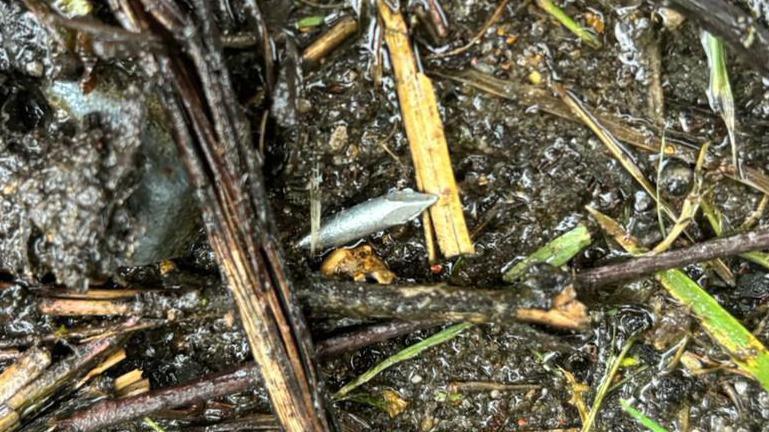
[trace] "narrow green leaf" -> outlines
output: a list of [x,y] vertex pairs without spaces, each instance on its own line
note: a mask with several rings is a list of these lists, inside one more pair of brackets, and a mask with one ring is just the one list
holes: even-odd
[[581,432],[589,432],[592,428],[602,403],[623,360],[634,343],[634,339],[630,338],[623,346],[620,352],[611,358],[607,365],[607,370],[602,378],[598,388],[591,408],[581,428]]
[[[769,352],[763,344],[707,292],[681,270],[673,269],[659,272],[655,276],[656,280],[675,298],[690,309],[692,313],[700,322],[705,331],[727,352],[738,367],[755,378],[765,390],[769,392]],[[616,221],[592,208],[587,208],[599,224],[626,250],[635,255],[646,252],[634,237],[626,233]]]
[[474,325],[470,323],[459,323],[451,326],[417,343],[406,348],[382,361],[343,387],[333,395],[332,400],[339,400],[343,398],[356,388],[372,379],[377,375],[388,368],[400,362],[413,358],[417,356],[427,349],[445,342],[452,339],[466,329]]
[[595,35],[583,27],[566,14],[563,10],[550,0],[535,0],[538,6],[553,17],[570,31],[586,43],[593,48],[597,49],[601,47],[601,43]]
[[737,146],[735,134],[735,113],[733,97],[726,65],[726,54],[724,45],[721,39],[703,30],[701,37],[701,42],[706,53],[710,74],[709,87],[707,93],[709,104],[712,110],[716,113],[720,114],[726,126],[730,143],[732,148],[733,163],[739,169],[740,165],[737,156]]
[[165,432],[165,430],[157,423],[151,418],[149,417],[144,417],[143,422],[143,423],[149,427],[155,432]]
[[589,231],[583,224],[579,224],[573,229],[556,238],[540,248],[505,272],[503,280],[509,283],[512,283],[524,274],[528,268],[535,264],[542,263],[546,263],[555,266],[560,266],[565,264],[592,242]]
[[323,24],[325,17],[323,16],[310,16],[299,19],[296,23],[296,27],[299,29],[304,29],[313,27],[317,27]]
[[622,408],[626,413],[632,417],[639,423],[648,429],[653,432],[669,432],[664,427],[635,408],[628,401],[624,399],[620,399],[620,404]]
[[681,270],[674,269],[661,272],[656,275],[657,280],[666,288],[671,295],[690,308],[693,314],[700,319],[701,324],[708,334],[712,337],[727,351],[738,366],[752,375],[769,392],[769,354],[763,344],[734,317],[721,307],[719,303]]

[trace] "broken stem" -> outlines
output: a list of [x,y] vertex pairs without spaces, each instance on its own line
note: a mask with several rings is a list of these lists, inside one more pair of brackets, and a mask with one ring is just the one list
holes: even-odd
[[591,47],[598,50],[601,46],[601,43],[596,36],[576,22],[551,0],[536,0],[537,5],[563,25],[570,31]]
[[29,349],[17,359],[15,363],[5,369],[0,376],[0,403],[4,402],[19,390],[30,382],[37,378],[51,363],[51,358],[50,354],[47,350],[40,348],[34,347]]
[[[559,328],[578,329],[587,325],[587,317],[584,305],[576,300],[574,291],[569,285],[551,299],[543,299],[540,294],[524,287],[498,290],[437,285],[382,285],[334,280],[314,279],[298,285],[299,299],[310,315],[317,318],[335,316],[370,319],[378,318],[441,323],[462,321],[481,322],[533,322]],[[131,300],[126,310],[133,314],[155,316],[167,316],[172,309],[184,313],[194,310],[197,315],[223,314],[230,310],[231,306],[225,293],[215,293],[205,298],[189,291],[184,297],[166,293],[154,293],[149,302],[143,295]],[[48,305],[60,299],[43,298],[40,304],[43,311],[51,313],[59,308],[48,309]],[[121,305],[127,300],[113,300]],[[85,307],[75,307],[76,310],[85,311]],[[74,302],[87,300],[67,300]]]
[[62,431],[81,432],[96,431],[110,426],[146,416],[163,409],[168,409],[191,404],[197,402],[202,402],[243,391],[262,385],[259,377],[259,369],[254,363],[250,363],[233,371],[213,375],[191,382],[145,393],[135,396],[119,399],[104,400],[86,409],[77,412],[67,419],[57,422],[57,429]]
[[430,224],[425,223],[425,230],[429,249],[431,228],[434,232],[438,246],[446,258],[464,254],[471,254],[475,252],[465,221],[441,119],[435,94],[431,80],[420,70],[411,47],[408,29],[400,12],[392,10],[386,1],[381,0],[377,2],[382,25],[394,72],[397,92],[404,125],[408,139],[416,174],[417,187],[422,191],[438,196],[438,202],[429,209]]
[[575,298],[576,294],[571,287],[567,287],[553,298],[542,302],[536,300],[537,295],[527,288],[493,290],[485,289],[470,289],[440,285],[421,285],[401,286],[366,284],[339,281],[317,280],[310,283],[311,287],[300,292],[300,299],[311,311],[312,315],[353,317],[360,318],[392,318],[413,321],[425,320],[449,322],[467,321],[476,323],[493,322],[532,322],[565,329],[582,329],[589,323],[586,308]]
[[387,358],[344,386],[334,394],[333,400],[341,400],[353,390],[363,384],[369,381],[382,371],[400,362],[413,358],[417,356],[427,349],[452,339],[464,330],[473,326],[471,323],[459,323],[446,328],[435,334],[415,344],[410,346]]
[[84,375],[102,359],[109,355],[113,351],[125,340],[125,333],[121,335],[100,339],[76,348],[73,354],[49,368],[36,379],[22,388],[0,405],[0,431],[4,432],[15,428],[19,421],[44,405],[54,392],[65,386],[73,380]]
[[358,23],[353,17],[345,16],[335,23],[329,30],[314,41],[303,51],[302,58],[305,63],[311,67],[317,67],[330,53],[358,31]]

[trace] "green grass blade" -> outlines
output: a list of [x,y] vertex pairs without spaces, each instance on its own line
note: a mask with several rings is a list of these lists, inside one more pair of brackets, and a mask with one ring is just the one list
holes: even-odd
[[323,24],[325,17],[323,16],[310,16],[299,19],[296,23],[296,29],[304,29],[308,28],[317,27]]
[[723,234],[724,228],[724,223],[723,218],[721,213],[710,201],[707,197],[703,197],[701,204],[702,209],[705,216],[714,232],[717,237],[721,237]]
[[664,427],[635,408],[625,399],[621,399],[620,404],[623,410],[635,420],[649,430],[653,432],[669,432]]
[[769,254],[761,252],[753,251],[755,252],[750,252],[742,254],[739,256],[745,259],[763,267],[766,269],[769,269]]
[[573,229],[556,238],[538,249],[530,255],[505,272],[503,280],[507,282],[512,283],[524,274],[528,268],[535,264],[542,263],[546,263],[555,266],[560,266],[565,264],[572,258],[590,244],[592,240],[589,231],[583,224],[579,224]]
[[333,395],[332,400],[340,400],[356,388],[372,379],[378,374],[390,367],[400,362],[413,358],[417,356],[427,349],[445,342],[454,338],[460,333],[468,328],[474,325],[470,323],[459,323],[451,326],[417,343],[406,348],[382,361],[343,387]]
[[154,431],[157,432],[165,432],[165,430],[157,423],[151,418],[149,417],[144,417],[143,422],[146,425]]
[[535,0],[538,6],[553,17],[570,31],[577,36],[583,41],[593,48],[597,49],[601,47],[601,43],[595,35],[580,25],[569,16],[559,7],[550,0]]
[[[660,272],[655,275],[656,280],[674,297],[689,308],[705,330],[730,356],[737,366],[755,378],[765,390],[769,392],[769,352],[763,344],[735,318],[730,314],[709,294],[681,270],[674,269]],[[638,244],[637,239],[626,233],[616,221],[592,208],[587,208],[606,232],[621,244],[623,248],[635,255],[645,252]]]
[[620,352],[612,358],[607,367],[607,370],[600,383],[596,393],[593,403],[586,419],[583,423],[581,430],[581,432],[589,432],[592,428],[602,403],[623,360],[634,343],[634,339],[629,339],[623,346]]
[[700,319],[701,324],[708,334],[712,337],[727,351],[738,366],[752,375],[763,386],[765,390],[769,391],[769,353],[760,341],[735,318],[721,307],[719,303],[695,282],[680,270],[675,269],[661,272],[656,275],[657,280],[666,288],[671,295],[690,308],[694,315]]
[[709,87],[707,93],[708,100],[712,110],[717,113],[720,114],[726,126],[732,150],[733,164],[739,168],[737,153],[737,145],[735,135],[735,113],[733,96],[726,66],[726,54],[724,45],[721,39],[703,30],[701,37],[701,41],[707,57],[710,74]]

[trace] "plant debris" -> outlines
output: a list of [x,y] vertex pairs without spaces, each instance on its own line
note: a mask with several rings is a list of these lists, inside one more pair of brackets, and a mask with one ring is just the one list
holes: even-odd
[[384,262],[380,258],[375,255],[371,245],[363,245],[352,249],[343,248],[337,249],[329,254],[321,265],[321,273],[325,276],[329,277],[340,276],[346,276],[357,282],[363,282],[368,279],[372,279],[381,284],[389,284],[393,282],[396,276],[389,270]]
[[769,266],[768,161],[769,93],[763,76],[769,71],[769,10],[759,2],[708,0],[633,3],[541,1],[127,0],[6,0],[0,6],[0,431],[389,431],[520,431],[763,430],[769,422]]

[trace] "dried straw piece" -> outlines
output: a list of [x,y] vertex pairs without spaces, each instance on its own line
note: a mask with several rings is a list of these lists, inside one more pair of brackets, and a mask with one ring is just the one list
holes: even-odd
[[[439,201],[429,209],[429,219],[425,217],[425,232],[433,231],[440,249],[444,256],[451,257],[462,254],[473,254],[474,248],[465,221],[453,172],[451,162],[435,95],[431,80],[419,70],[410,42],[406,25],[400,13],[391,10],[385,1],[380,0],[377,5],[383,24],[384,34],[393,67],[402,116],[415,167],[418,188],[422,191],[438,195]],[[432,240],[429,233],[426,240],[429,247]]]

